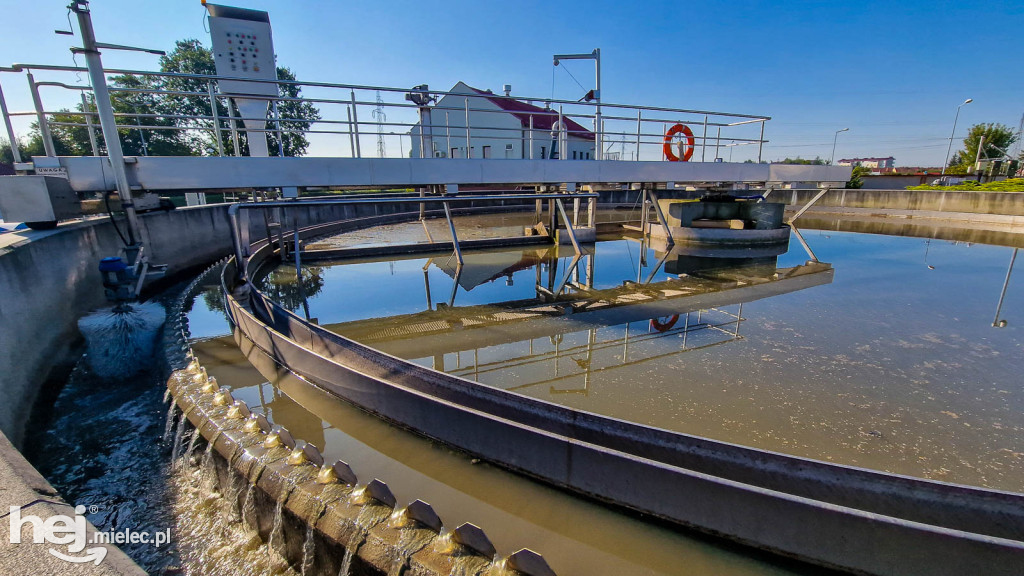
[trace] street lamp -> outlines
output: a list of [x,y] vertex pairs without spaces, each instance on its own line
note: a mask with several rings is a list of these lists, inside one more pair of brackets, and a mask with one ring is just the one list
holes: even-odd
[[832,153],[829,164],[831,165],[834,164],[834,157],[836,146],[838,135],[840,132],[844,132],[849,131],[849,128],[843,128],[845,129],[837,130],[835,133],[833,146]]
[[964,105],[971,103],[974,100],[971,98],[967,98],[962,104],[958,105],[956,114],[947,150],[947,154],[945,158],[943,168],[941,174],[944,175],[949,161],[952,143],[955,133],[956,126],[960,109]]

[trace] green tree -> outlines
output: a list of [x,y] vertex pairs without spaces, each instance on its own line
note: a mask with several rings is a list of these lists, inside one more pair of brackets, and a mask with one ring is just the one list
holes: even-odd
[[[6,140],[0,140],[0,163],[9,164],[14,164],[14,157],[10,143]],[[19,142],[18,147],[23,159],[27,158],[25,146]]]
[[[1008,126],[997,123],[982,123],[972,126],[967,136],[963,141],[964,149],[953,155],[957,162],[950,161],[950,166],[963,167],[964,173],[973,171],[973,164],[978,157],[979,145],[984,135],[984,141],[979,159],[1000,158],[1006,155],[1009,148],[1018,138]],[[948,168],[946,173],[951,173]]]
[[[172,76],[140,76],[131,74],[111,77],[111,103],[120,126],[118,130],[124,154],[168,156],[217,154],[207,80]],[[280,86],[280,96],[288,100],[280,102],[278,108],[282,121],[284,152],[287,157],[305,154],[309,144],[305,134],[320,116],[319,110],[311,103],[302,100],[300,87],[296,85]],[[63,109],[50,119],[55,151],[59,155],[86,155],[92,152],[81,103],[73,110]],[[195,39],[176,41],[174,50],[160,60],[160,72],[216,76],[212,52]],[[233,154],[233,144],[228,129],[227,98],[218,98],[218,115],[221,120],[222,138],[226,154]],[[34,123],[28,141],[22,148],[30,155],[43,155],[42,136]],[[279,79],[294,82],[295,76],[289,69],[279,67],[277,71]],[[276,132],[268,132],[268,144],[272,154],[278,151],[278,141]],[[92,116],[101,153],[105,152],[105,144],[95,116]],[[239,136],[242,153],[248,153],[243,131]],[[153,90],[169,91],[177,94],[151,94]],[[89,102],[90,113],[96,109],[93,101]]]
[[863,176],[868,175],[872,172],[869,168],[861,166],[856,166],[852,168],[851,179],[846,183],[845,188],[850,189],[859,189],[863,187]]
[[[279,85],[279,95],[287,100],[279,101],[278,111],[282,119],[283,143],[285,156],[302,156],[310,144],[304,134],[315,121],[321,118],[319,111],[312,103],[301,100],[301,88],[296,85]],[[170,76],[162,80],[162,87],[167,91],[200,93],[197,95],[170,95],[163,98],[168,111],[181,116],[211,116],[207,80]],[[195,39],[176,41],[175,50],[160,59],[161,72],[203,75],[217,75],[212,52]],[[198,119],[194,120],[179,120],[179,125],[197,128],[187,132],[186,137],[195,152],[212,155],[217,153],[212,120]],[[218,98],[218,114],[222,124],[222,140],[226,154],[233,154],[233,144],[227,130],[229,113],[226,98]],[[286,67],[277,67],[277,75],[280,80],[295,81],[295,75]],[[275,154],[278,149],[277,132],[267,132],[270,154]],[[244,132],[239,135],[243,154],[249,152]],[[238,117],[238,111],[235,107],[232,111]],[[267,128],[277,128],[271,123]]]
[[817,156],[814,160],[808,159],[804,159],[799,157],[795,158],[788,158],[788,157],[782,160],[777,163],[784,164],[809,165],[828,165],[827,161],[824,160]]

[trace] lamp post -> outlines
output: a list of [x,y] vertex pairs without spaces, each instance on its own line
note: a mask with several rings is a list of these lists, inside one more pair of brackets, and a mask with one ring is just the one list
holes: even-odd
[[967,98],[962,104],[958,105],[956,114],[947,150],[947,154],[945,158],[943,168],[941,174],[944,175],[946,170],[948,166],[953,138],[954,138],[956,126],[960,110],[961,107],[972,102],[974,100],[971,98]]
[[834,164],[834,158],[837,140],[839,133],[849,131],[849,128],[844,128],[835,132],[832,153],[829,164],[832,165]]

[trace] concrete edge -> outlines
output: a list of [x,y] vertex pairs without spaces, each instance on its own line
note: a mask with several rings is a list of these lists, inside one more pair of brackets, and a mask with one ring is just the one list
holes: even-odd
[[[0,573],[11,574],[30,574],[55,573],[65,574],[143,575],[147,573],[121,550],[112,544],[100,544],[106,551],[106,555],[100,564],[65,562],[46,552],[47,548],[42,545],[30,544],[24,539],[18,550],[14,550],[15,544],[10,542],[9,522],[0,521],[0,539],[5,552],[0,555]],[[25,459],[4,434],[0,431],[0,508],[6,514],[11,506],[25,506],[37,500],[47,501],[31,507],[31,513],[42,518],[58,514],[67,515],[72,505],[66,502],[52,485]],[[86,534],[89,541],[98,531],[90,522],[86,522]]]

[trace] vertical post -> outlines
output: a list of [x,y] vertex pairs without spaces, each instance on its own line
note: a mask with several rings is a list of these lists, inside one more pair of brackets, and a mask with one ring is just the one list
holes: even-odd
[[705,115],[703,126],[703,133],[701,143],[701,147],[702,151],[701,160],[703,163],[706,159],[705,153],[707,146],[707,133],[708,119],[708,115]]
[[421,106],[418,110],[420,118],[419,135],[419,158],[426,158],[425,147],[426,144],[425,139],[425,134],[427,119],[425,112],[426,108]]
[[549,234],[551,238],[555,238],[557,231],[557,214],[554,200],[548,200],[548,209],[549,213],[548,217],[549,223]]
[[234,156],[239,157],[241,154],[239,138],[236,119],[230,96],[227,100],[227,108],[229,116],[229,127],[230,127]]
[[603,130],[604,130],[602,118],[601,99],[601,53],[600,48],[594,50],[596,73],[596,85],[595,102],[596,106],[595,115],[595,152],[597,156],[597,160],[603,160]]
[[642,110],[638,108],[637,113],[637,121],[636,144],[636,156],[635,160],[639,161],[641,141]]
[[447,148],[446,153],[450,159],[451,157],[451,138],[449,118],[449,111],[447,110],[445,111],[446,143]]
[[588,198],[588,227],[593,228],[596,226],[596,218],[597,202],[597,198]]
[[218,156],[224,156],[223,144],[221,136],[220,120],[218,110],[217,102],[213,84],[210,80],[208,83],[208,90],[214,127],[213,131],[216,142],[218,152]]
[[761,120],[760,135],[759,139],[758,158],[758,163],[762,162],[762,157],[764,138],[765,120]]
[[641,191],[641,231],[644,238],[646,237],[647,233],[648,212],[647,199],[647,192],[645,187]]
[[572,222],[574,226],[579,226],[580,206],[580,198],[573,198],[573,220]]
[[721,126],[719,126],[717,130],[716,141],[715,152],[715,156],[714,160],[717,161],[719,157],[720,140],[721,132]]
[[470,115],[469,100],[468,95],[465,100],[465,109],[466,131],[466,158],[472,158],[471,134],[470,123]]
[[533,114],[530,114],[529,119],[529,159],[534,159],[534,123]]
[[0,114],[2,114],[12,151],[13,158],[16,163],[21,163],[22,161],[18,144],[13,128],[5,99],[3,95],[2,86],[0,86]]
[[83,115],[86,125],[93,156],[99,156],[98,142],[97,142],[95,129],[92,120],[92,114],[89,108],[88,100],[84,92],[79,95],[81,95]]
[[568,155],[568,144],[566,137],[562,135],[567,133],[565,129],[565,118],[562,114],[562,105],[558,105],[558,160],[565,160]]
[[49,126],[33,74],[29,71],[26,75],[35,109],[45,154],[48,157],[55,157],[56,155]]
[[[140,229],[127,176],[123,153],[99,52],[97,48],[88,5],[80,0],[72,1],[70,8],[75,11],[78,17],[88,71],[93,88],[101,127],[112,169],[116,180],[118,193],[128,221],[129,243],[133,245],[137,243]],[[135,261],[128,264],[133,266]]]
[[353,127],[352,120],[352,111],[351,107],[346,107],[348,122],[347,126],[350,143],[350,147],[351,155],[354,159],[356,157]]
[[353,130],[355,146],[356,156],[357,157],[361,158],[361,150],[359,136],[359,123],[358,119],[356,99],[355,100],[354,90],[350,90],[351,99],[352,121],[351,125]]
[[272,109],[275,120],[275,124],[278,143],[279,156],[284,157],[285,155],[283,143],[283,133],[281,129],[280,116],[277,100],[272,100]]

